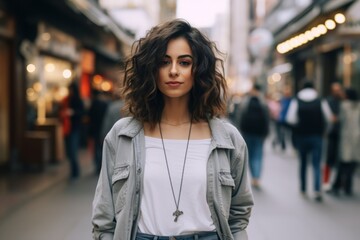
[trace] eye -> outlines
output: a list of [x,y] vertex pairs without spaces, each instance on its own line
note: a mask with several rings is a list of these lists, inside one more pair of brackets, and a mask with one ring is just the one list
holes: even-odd
[[180,61],[179,64],[183,66],[190,66],[192,63],[190,61],[182,60],[184,61]]
[[160,64],[162,65],[160,66],[169,65],[170,63],[170,61],[166,59],[165,59],[163,60],[162,60]]

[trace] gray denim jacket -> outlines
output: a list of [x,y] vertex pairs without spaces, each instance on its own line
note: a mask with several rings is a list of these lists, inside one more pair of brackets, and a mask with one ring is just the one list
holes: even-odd
[[[120,120],[116,123],[107,135],[104,142],[102,166],[93,202],[92,222],[94,239],[117,240],[135,240],[142,192],[145,155],[145,142],[142,124],[133,118],[128,117]],[[245,142],[235,127],[223,120],[215,118],[209,120],[212,137],[207,168],[207,200],[217,232],[222,240],[240,240],[247,239],[246,228],[248,224],[253,204],[253,199],[248,176],[248,154]]]

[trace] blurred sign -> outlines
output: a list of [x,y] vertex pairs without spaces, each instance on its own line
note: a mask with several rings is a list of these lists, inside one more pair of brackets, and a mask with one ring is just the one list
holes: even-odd
[[69,35],[57,29],[50,26],[43,22],[40,22],[38,26],[38,35],[36,41],[36,46],[41,50],[49,52],[57,56],[61,56],[73,61],[78,62],[80,58],[80,54],[78,48],[78,43],[76,39]]
[[272,33],[268,30],[264,28],[256,28],[250,33],[249,38],[249,49],[252,56],[262,58],[260,57],[265,57],[273,43],[273,37]]
[[81,65],[82,71],[86,73],[91,74],[94,72],[95,59],[95,55],[92,51],[83,49],[81,52]]
[[340,34],[360,34],[360,14],[359,16],[360,8],[360,1],[356,1],[347,11],[345,14],[346,20],[346,22],[339,27],[338,32]]

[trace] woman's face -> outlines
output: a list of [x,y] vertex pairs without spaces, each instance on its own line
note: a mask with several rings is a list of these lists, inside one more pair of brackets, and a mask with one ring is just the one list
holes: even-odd
[[157,80],[157,85],[160,91],[164,96],[166,98],[176,98],[188,100],[190,91],[193,87],[194,81],[192,73],[193,59],[192,52],[188,43],[186,39],[181,37],[174,39],[170,40],[167,46],[166,54],[160,65],[159,70],[159,76]]

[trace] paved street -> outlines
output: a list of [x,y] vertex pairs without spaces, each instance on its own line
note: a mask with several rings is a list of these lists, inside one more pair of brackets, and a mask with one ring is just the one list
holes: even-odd
[[[298,193],[297,162],[292,151],[284,153],[270,149],[268,144],[266,149],[261,190],[254,190],[255,206],[248,230],[250,240],[320,240],[324,239],[329,240],[341,239],[348,240],[355,240],[360,239],[360,182],[358,176],[356,184],[356,196],[352,198],[343,196],[337,197],[326,195],[323,203],[317,203],[312,198],[311,191],[306,199]],[[0,239],[13,240],[68,240],[91,239],[91,226],[90,222],[91,210],[91,204],[96,182],[96,178],[89,171],[78,182],[62,182],[20,205],[17,209],[10,212],[4,217],[0,219]]]
[[358,175],[355,183],[356,195],[351,198],[344,196],[337,197],[327,194],[324,195],[324,200],[322,203],[314,202],[312,194],[311,168],[308,172],[309,179],[308,184],[309,193],[307,197],[303,197],[299,192],[298,171],[298,163],[294,152],[289,151],[285,153],[271,149],[267,146],[264,161],[262,188],[258,191],[254,190],[255,206],[248,231],[251,240],[336,240],[340,239],[349,240],[356,240],[360,239],[360,230],[359,226],[360,218],[360,179]]
[[70,240],[91,239],[91,224],[90,220],[91,214],[91,204],[96,182],[96,178],[92,176],[87,176],[76,182],[71,183],[65,182],[47,191],[41,195],[36,197],[19,208],[4,218],[0,224],[0,239],[15,240]]

